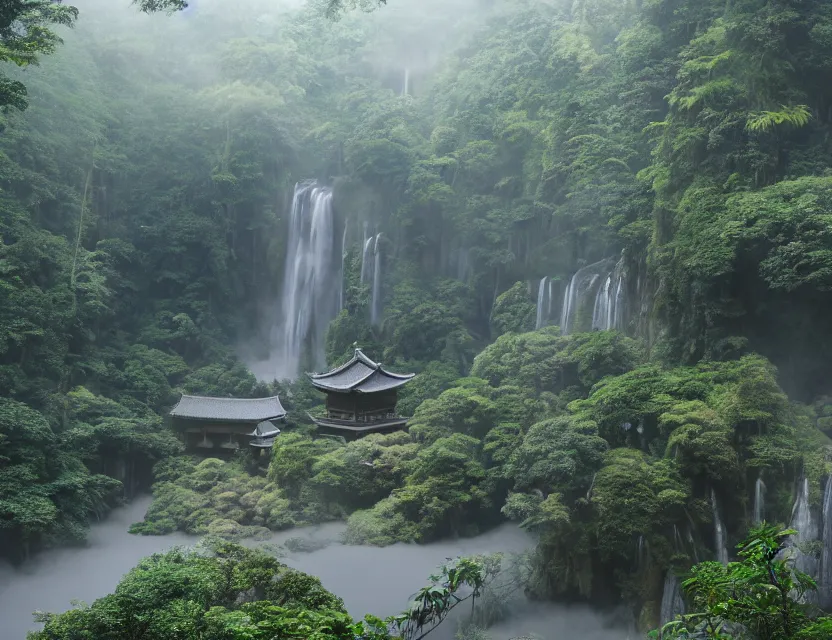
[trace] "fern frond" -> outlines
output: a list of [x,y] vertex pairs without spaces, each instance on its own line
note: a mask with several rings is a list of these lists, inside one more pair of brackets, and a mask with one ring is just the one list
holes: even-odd
[[751,131],[770,131],[776,127],[782,125],[790,125],[796,127],[802,127],[809,123],[812,117],[809,107],[805,105],[789,106],[783,105],[780,111],[769,111],[757,112],[750,114],[747,120],[746,128]]
[[684,110],[688,110],[693,108],[704,101],[717,96],[721,94],[725,94],[741,90],[731,78],[721,78],[691,89],[688,95],[683,97],[671,96],[670,101],[672,105],[678,104],[679,108]]

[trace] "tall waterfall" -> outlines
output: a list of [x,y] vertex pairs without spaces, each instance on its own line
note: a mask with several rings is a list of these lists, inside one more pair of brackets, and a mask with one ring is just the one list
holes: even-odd
[[370,320],[372,325],[377,325],[380,321],[382,310],[381,302],[382,268],[381,253],[379,248],[379,244],[382,234],[378,233],[365,239],[362,256],[361,280],[362,284],[371,284]]
[[620,261],[615,267],[612,272],[607,275],[602,286],[600,286],[596,295],[593,312],[592,329],[605,331],[615,329],[620,330],[624,328],[625,282],[623,270],[623,265]]
[[809,479],[804,477],[801,483],[799,492],[793,508],[791,524],[791,528],[798,530],[792,541],[795,545],[790,550],[789,554],[794,560],[794,566],[799,570],[814,576],[817,570],[817,560],[813,555],[804,553],[799,547],[805,543],[818,540],[819,530],[818,524],[812,515],[809,500]]
[[374,256],[373,265],[373,276],[371,306],[371,316],[370,320],[372,325],[378,325],[381,317],[381,287],[382,277],[381,254],[379,250],[379,241],[382,234],[380,233],[375,236],[373,251]]
[[319,186],[314,180],[296,184],[291,212],[283,286],[277,313],[283,318],[273,326],[271,339],[273,356],[276,360],[276,376],[282,379],[296,377],[307,347],[311,350],[311,357],[317,367],[325,364],[323,347],[326,328],[337,312],[338,290],[331,285],[337,266],[333,264],[334,242],[334,220],[331,189]]
[[668,570],[665,579],[660,611],[660,629],[667,623],[675,619],[676,615],[683,615],[685,611],[685,604],[682,595],[680,582],[677,576]]
[[721,517],[715,492],[712,487],[710,493],[714,524],[715,546],[718,561],[724,564],[728,564],[728,553],[726,541],[725,527]]
[[550,324],[551,322],[554,305],[554,289],[556,285],[556,281],[546,275],[540,282],[538,288],[536,323],[535,328],[540,329]]
[[822,511],[822,547],[820,569],[817,581],[821,607],[828,608],[832,605],[832,474],[827,479],[824,492]]
[[547,294],[549,290],[547,286],[548,277],[545,277],[540,280],[538,291],[536,321],[535,328],[539,329],[544,326],[545,316],[548,309],[548,305]]
[[761,475],[759,475],[755,483],[755,490],[753,502],[752,520],[752,524],[759,525],[765,518],[765,496],[766,488]]
[[410,68],[405,68],[404,73],[404,79],[402,95],[407,96],[410,94]]
[[361,279],[361,283],[364,284],[368,282],[372,277],[373,264],[371,258],[374,241],[374,236],[365,237],[364,242],[362,256]]
[[345,266],[347,255],[347,241],[349,225],[349,221],[346,219],[344,226],[341,248],[340,288],[339,299],[339,311],[345,308],[345,281],[346,277]]
[[626,279],[622,261],[612,265],[612,259],[606,259],[582,268],[574,274],[565,291],[561,313],[561,329],[564,335],[576,332],[594,330],[623,329],[626,309]]

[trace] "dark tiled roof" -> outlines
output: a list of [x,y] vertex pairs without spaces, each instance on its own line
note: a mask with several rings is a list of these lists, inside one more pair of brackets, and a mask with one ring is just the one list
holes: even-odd
[[271,421],[264,421],[259,423],[252,433],[250,435],[256,438],[273,438],[281,432]]
[[310,378],[314,386],[325,391],[367,393],[390,390],[403,385],[413,378],[415,374],[397,374],[389,372],[382,368],[381,364],[373,361],[364,354],[360,349],[356,349],[354,357],[348,362],[327,373],[319,374],[312,374]]
[[207,420],[216,420],[242,422],[261,422],[265,420],[285,417],[286,411],[282,406],[278,397],[252,399],[224,398],[183,395],[178,404],[171,410],[170,415],[174,417]]

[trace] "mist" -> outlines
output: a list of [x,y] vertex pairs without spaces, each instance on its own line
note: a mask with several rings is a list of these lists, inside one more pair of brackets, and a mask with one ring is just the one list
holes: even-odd
[[[702,618],[739,615],[685,600],[685,576],[706,560],[756,576],[778,572],[736,552],[767,522],[798,529],[794,566],[817,583],[821,608],[832,610],[832,347],[827,324],[832,305],[832,157],[827,142],[832,131],[832,14],[811,2],[676,0],[672,3],[610,0],[344,0],[345,10],[329,16],[330,0],[193,0],[186,10],[143,14],[131,0],[77,0],[78,17],[67,2],[16,3],[0,36],[0,367],[0,640],[20,638],[33,626],[31,610],[59,611],[109,594],[142,557],[212,535],[249,545],[276,544],[285,563],[315,575],[357,617],[400,613],[444,559],[503,551],[512,580],[510,598],[492,589],[470,616],[461,607],[431,636],[437,640],[500,640],[525,636],[614,640],[649,632],[688,612],[691,631]],[[205,589],[205,599],[230,605],[219,624],[232,626],[249,604]],[[208,572],[226,560],[189,557],[183,561]],[[266,558],[235,546],[234,552],[280,573]],[[743,618],[780,624],[756,609]],[[298,552],[294,537],[305,538],[314,550]],[[187,395],[191,413],[171,411]],[[472,562],[468,578],[491,567]],[[753,604],[755,584],[741,600]]]
[[[319,577],[326,588],[342,597],[349,612],[358,619],[369,613],[383,618],[405,610],[413,594],[427,583],[428,575],[446,561],[461,556],[496,553],[506,554],[507,560],[533,547],[533,538],[513,525],[504,525],[478,537],[423,545],[397,544],[386,547],[350,546],[339,543],[345,525],[335,523],[276,533],[266,540],[245,542],[251,546],[281,547],[280,560],[290,566]],[[3,640],[22,639],[27,631],[39,628],[32,618],[33,611],[62,612],[81,602],[89,603],[113,591],[119,580],[143,558],[178,546],[193,547],[199,543],[199,537],[180,534],[161,536],[137,536],[126,533],[130,524],[141,520],[150,503],[150,497],[140,497],[128,506],[115,510],[105,521],[92,526],[87,544],[82,547],[46,551],[17,569],[0,565],[0,616]],[[586,640],[623,640],[622,632],[611,631],[603,617],[586,609],[526,603],[518,593],[511,606],[512,617],[489,630],[490,637],[499,640],[533,632],[543,640],[565,640],[570,637],[566,631],[584,630]],[[430,637],[440,640],[454,640],[458,623],[465,619],[466,611],[451,615]],[[287,540],[301,538],[322,547],[310,552],[291,552],[282,547]]]

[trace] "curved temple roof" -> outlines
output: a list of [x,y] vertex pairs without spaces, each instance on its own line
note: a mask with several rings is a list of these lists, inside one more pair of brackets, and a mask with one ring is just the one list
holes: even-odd
[[371,393],[395,389],[405,384],[415,376],[415,374],[397,374],[386,371],[381,364],[373,361],[364,354],[360,349],[356,349],[353,358],[348,362],[327,373],[310,375],[311,383],[320,390],[344,393]]
[[266,420],[285,417],[286,413],[277,396],[266,398],[248,399],[208,397],[183,395],[179,402],[170,412],[170,416],[187,419],[193,419],[259,423]]

